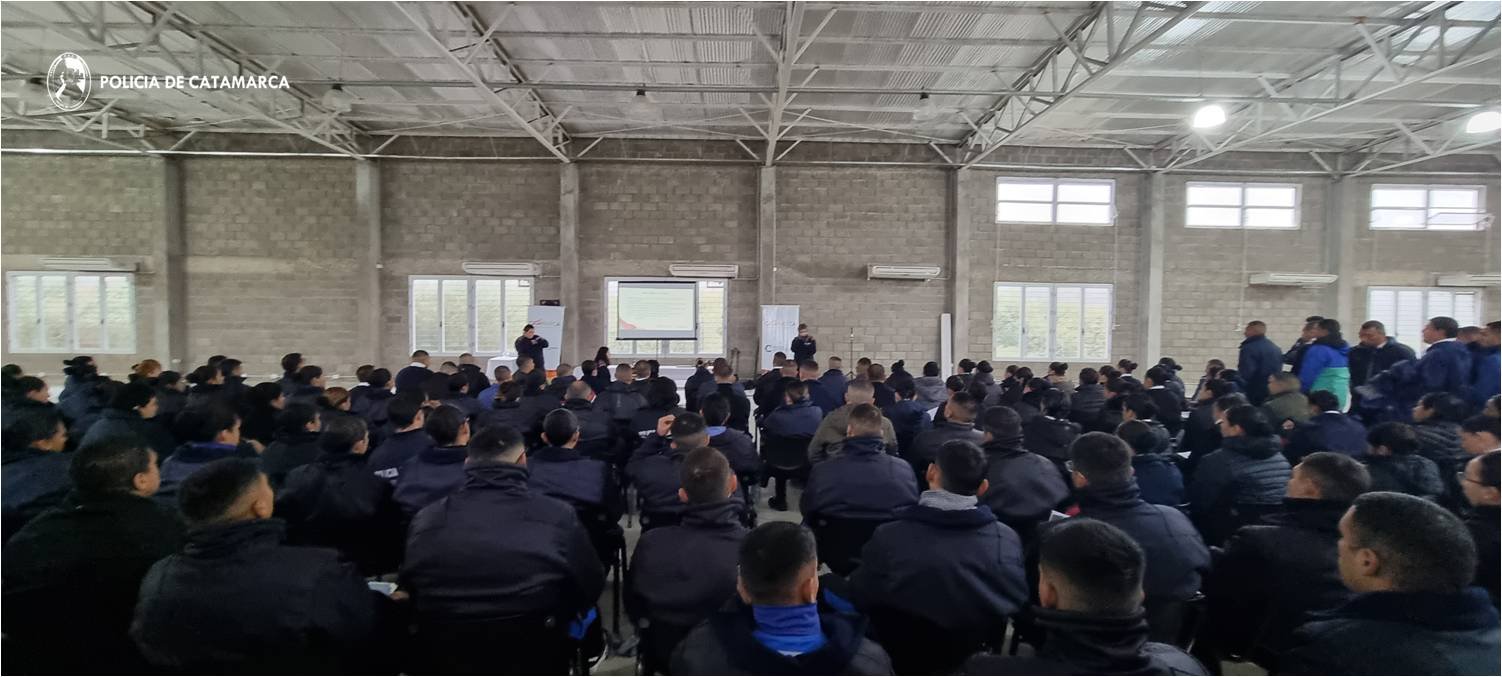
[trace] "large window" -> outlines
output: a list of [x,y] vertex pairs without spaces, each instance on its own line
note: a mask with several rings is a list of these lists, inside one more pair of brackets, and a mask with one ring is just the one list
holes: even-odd
[[1204,182],[1189,182],[1186,186],[1186,205],[1185,226],[1198,228],[1297,229],[1299,225],[1299,186],[1295,184]]
[[993,307],[993,360],[1045,360],[1068,359],[1109,360],[1113,308],[1112,304],[1113,290],[1111,285],[1026,284],[996,283]]
[[100,353],[134,353],[136,346],[134,279],[127,274],[12,272],[8,276],[10,350],[16,352],[61,353],[93,352]]
[[1430,317],[1441,316],[1453,317],[1461,326],[1476,325],[1480,317],[1481,293],[1475,290],[1432,288],[1372,287],[1368,290],[1367,318],[1382,322],[1390,336],[1420,352],[1425,348],[1420,332]]
[[1024,179],[1003,177],[997,179],[997,198],[996,223],[1036,223],[1062,225],[1112,225],[1114,221],[1114,180]]
[[1479,186],[1439,185],[1376,184],[1371,187],[1370,229],[1450,230],[1479,230],[1483,216],[1484,188]]
[[[697,318],[699,333],[698,340],[621,340],[615,335],[618,284],[622,278],[606,279],[606,304],[605,341],[610,347],[612,357],[630,356],[639,358],[676,356],[689,357],[717,357],[725,355],[728,311],[728,281],[723,279],[698,280]],[[686,281],[675,277],[674,281]]]
[[484,355],[514,356],[514,338],[520,335],[528,320],[527,310],[532,301],[533,288],[531,279],[452,276],[414,276],[409,278],[409,321],[412,349],[440,355],[456,355],[466,352]]

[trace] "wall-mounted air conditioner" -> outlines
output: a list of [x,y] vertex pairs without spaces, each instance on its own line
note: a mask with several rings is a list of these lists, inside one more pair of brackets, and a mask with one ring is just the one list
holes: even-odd
[[676,277],[701,278],[721,278],[732,279],[738,277],[739,267],[735,264],[685,263],[674,263],[669,266],[670,275]]
[[47,257],[42,259],[41,264],[43,268],[51,270],[98,272],[133,272],[138,270],[138,262],[102,257]]
[[1457,273],[1455,274],[1440,274],[1436,276],[1435,285],[1442,287],[1499,287],[1499,280],[1502,276],[1495,274],[1471,274]]
[[1261,286],[1321,287],[1330,285],[1338,279],[1337,275],[1331,274],[1263,272],[1251,274],[1249,281],[1249,285]]
[[941,272],[941,268],[937,266],[907,265],[874,265],[868,265],[868,279],[930,280],[939,276]]
[[468,274],[477,275],[512,277],[534,277],[540,275],[541,269],[540,264],[529,262],[481,262],[467,261],[462,264],[463,271]]

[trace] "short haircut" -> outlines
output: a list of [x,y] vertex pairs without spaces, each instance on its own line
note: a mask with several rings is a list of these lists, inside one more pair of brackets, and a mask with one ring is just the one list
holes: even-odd
[[1099,374],[1094,368],[1084,368],[1079,371],[1078,379],[1081,385],[1090,385],[1097,384],[1099,380]]
[[818,373],[820,369],[818,362],[812,359],[807,359],[798,363],[799,370],[813,373]]
[[241,458],[225,458],[208,463],[185,478],[178,489],[179,510],[190,525],[201,525],[221,521],[235,504],[252,489],[263,475],[257,463],[253,460]]
[[1378,552],[1385,569],[1390,569],[1396,591],[1456,593],[1470,585],[1476,573],[1477,549],[1469,531],[1458,517],[1431,501],[1395,492],[1370,492],[1355,498],[1351,510],[1351,531],[1355,547],[1368,548]]
[[1170,376],[1170,370],[1162,366],[1155,366],[1148,369],[1144,374],[1145,378],[1152,380],[1155,385],[1163,385],[1172,380]]
[[391,372],[387,369],[383,368],[374,368],[362,379],[371,387],[377,389],[383,389],[391,382],[392,376]]
[[355,374],[358,381],[361,382],[368,383],[369,376],[374,371],[376,367],[370,364],[363,364],[356,368]]
[[1305,324],[1317,323],[1322,321],[1327,318],[1320,316],[1316,315],[1312,315],[1305,318]]
[[1014,377],[1021,382],[1026,383],[1032,379],[1034,375],[1033,371],[1028,367],[1025,366],[1020,368],[1015,372]]
[[1435,330],[1442,332],[1446,338],[1455,338],[1459,332],[1459,326],[1456,320],[1450,317],[1444,316],[1437,316],[1430,319],[1428,322]]
[[892,386],[892,390],[904,400],[912,400],[916,395],[916,384],[909,380],[902,380],[896,386]]
[[458,394],[464,391],[469,386],[469,377],[465,374],[461,372],[448,375],[447,388],[449,394]]
[[288,402],[275,418],[275,426],[278,433],[285,435],[294,435],[306,431],[306,426],[318,418],[319,413],[316,406],[307,402]]
[[471,459],[482,461],[493,461],[516,462],[525,450],[525,437],[511,425],[495,424],[483,428],[471,438],[467,446],[466,456]]
[[24,396],[26,394],[41,391],[47,388],[45,381],[39,377],[26,375],[18,377],[15,382],[15,388],[16,392]]
[[1413,427],[1405,423],[1399,422],[1384,422],[1369,429],[1366,440],[1373,447],[1386,447],[1394,455],[1408,455],[1416,452],[1420,446],[1417,434]]
[[153,388],[143,380],[138,380],[116,387],[108,405],[112,409],[128,411],[145,406],[156,396]]
[[714,366],[712,372],[714,377],[719,378],[731,377],[734,376],[734,368],[727,362],[717,362]]
[[1021,422],[1020,417],[1012,408],[1005,406],[994,406],[986,409],[982,417],[982,425],[985,432],[991,433],[994,438],[1007,438],[1021,435]]
[[644,395],[645,402],[649,408],[658,409],[669,409],[679,404],[678,388],[676,382],[666,378],[652,378],[648,383]]
[[952,395],[949,399],[950,404],[960,416],[961,420],[973,421],[979,413],[979,403],[976,398],[967,392],[959,392]]
[[579,430],[578,420],[572,411],[560,408],[549,412],[545,417],[543,423],[543,433],[547,443],[556,446],[560,446],[567,443]]
[[526,331],[535,329],[534,325],[529,323],[524,326],[523,329],[524,333]]
[[805,323],[800,323],[797,328],[799,330],[806,330],[809,326]]
[[965,496],[972,496],[976,495],[982,483],[987,479],[988,463],[987,457],[980,447],[973,443],[965,440],[951,440],[944,443],[937,452],[935,460],[942,476],[942,487],[945,491]]
[[1292,372],[1277,372],[1271,375],[1273,380],[1291,390],[1297,389],[1302,385],[1298,375]]
[[411,355],[412,358],[428,357],[429,353],[424,350],[414,350]]
[[925,363],[922,369],[922,372],[925,377],[937,377],[941,373],[939,365],[935,361],[930,361]]
[[720,451],[712,447],[705,446],[693,449],[684,457],[679,472],[680,484],[686,495],[688,504],[702,504],[718,502],[726,499],[726,490],[731,472],[728,461]]
[[522,383],[512,380],[508,380],[499,384],[497,391],[497,399],[507,402],[515,401],[523,394],[524,388]]
[[707,427],[704,418],[698,414],[690,412],[676,415],[669,431],[670,436],[680,449],[687,445],[689,449],[708,444]]
[[1502,452],[1492,451],[1479,456],[1480,482],[1483,486],[1496,488],[1502,485],[1502,477],[1499,477],[1499,462],[1502,462]]
[[1237,407],[1249,405],[1249,401],[1243,393],[1232,393],[1215,398],[1213,407],[1224,413],[1229,411]]
[[284,355],[281,359],[280,363],[284,372],[289,373],[296,371],[299,367],[303,360],[302,354],[294,352]]
[[387,402],[387,412],[388,420],[397,428],[404,428],[412,425],[422,408],[424,399],[421,393],[410,391],[398,394]]
[[945,388],[951,392],[960,392],[966,390],[967,385],[964,379],[958,375],[952,375],[945,380]]
[[174,431],[179,438],[192,442],[213,442],[221,432],[234,428],[239,418],[233,410],[220,402],[189,407],[181,411],[173,422]]
[[516,362],[519,368],[527,365],[531,365],[535,363],[534,359],[530,356],[526,355],[522,355],[517,358]]
[[1091,432],[1076,438],[1069,448],[1069,455],[1075,471],[1083,475],[1093,483],[1117,484],[1126,482],[1132,478],[1131,464],[1132,452],[1124,440],[1116,436],[1101,432]]
[[1204,382],[1203,388],[1211,394],[1217,400],[1221,397],[1234,394],[1234,384],[1228,381],[1217,379],[1210,379]]
[[466,423],[466,416],[462,410],[450,405],[442,405],[429,412],[426,416],[423,429],[433,440],[437,446],[452,446],[458,439],[461,427]]
[[1304,457],[1298,465],[1304,474],[1319,490],[1322,500],[1349,504],[1362,494],[1369,490],[1371,481],[1367,468],[1360,462],[1345,454],[1332,452],[1315,452]]
[[862,379],[857,379],[851,381],[846,384],[846,389],[847,399],[851,399],[850,396],[855,395],[865,399],[874,398],[874,388],[870,381]]
[[1502,439],[1502,419],[1485,415],[1477,415],[1466,419],[1461,425],[1461,430],[1468,433],[1489,435],[1495,439]]
[[792,379],[784,379],[783,390],[784,394],[793,402],[799,402],[808,398],[808,387],[805,383]]
[[1086,608],[1075,610],[1091,614],[1115,616],[1126,616],[1135,613],[1141,605],[1145,558],[1142,550],[1132,537],[1105,522],[1087,518],[1072,518],[1050,526],[1040,535],[1039,568],[1061,577],[1074,598]]
[[969,373],[973,371],[977,365],[975,361],[965,358],[959,361],[957,365],[962,372]]
[[1386,331],[1385,325],[1381,322],[1376,320],[1370,320],[1363,323],[1359,328],[1363,330],[1374,330],[1385,335]]
[[512,371],[510,367],[505,365],[497,365],[493,371],[492,375],[495,381],[500,382],[509,380]]
[[1315,390],[1308,397],[1310,404],[1320,409],[1321,412],[1339,412],[1341,408],[1339,400],[1332,392],[1325,390]]
[[814,535],[810,530],[796,523],[779,521],[769,521],[750,532],[742,542],[739,552],[739,578],[742,586],[754,605],[783,602],[792,597],[805,569],[817,561],[817,549]]
[[1158,412],[1156,407],[1151,398],[1144,393],[1134,393],[1126,397],[1122,403],[1123,409],[1131,411],[1139,419],[1152,419],[1156,417]]
[[700,412],[709,426],[722,426],[729,419],[731,411],[730,403],[726,397],[718,393],[712,393],[700,400]]
[[1342,329],[1340,322],[1332,318],[1323,318],[1316,322],[1317,327],[1333,335],[1339,335]]
[[319,448],[326,452],[336,454],[350,452],[356,444],[367,437],[368,431],[368,426],[365,420],[358,416],[344,415],[333,417],[324,424],[318,440]]
[[583,380],[577,380],[570,384],[566,392],[566,399],[583,399],[587,400],[594,392],[589,383]]
[[305,384],[310,383],[314,380],[323,376],[323,370],[319,367],[315,365],[305,365],[297,371],[296,377],[298,381]]
[[1491,321],[1484,326],[1489,330],[1493,332],[1502,332],[1502,321]]
[[1152,427],[1142,420],[1122,422],[1115,431],[1115,435],[1126,443],[1136,455],[1150,454],[1156,451],[1161,440],[1154,432]]
[[827,362],[830,365],[838,364],[842,364],[843,362],[842,358],[835,356],[831,356]]
[[151,459],[151,450],[144,440],[132,435],[121,435],[101,439],[81,448],[73,455],[68,472],[75,490],[85,498],[95,498],[118,494],[130,493],[134,490],[133,477],[149,470]]
[[1440,421],[1459,423],[1465,420],[1470,412],[1470,405],[1463,399],[1447,392],[1431,392],[1422,396],[1419,401],[1420,406],[1430,410],[1434,419]]
[[873,404],[861,404],[852,408],[849,413],[848,424],[853,430],[854,436],[872,436],[879,437],[883,435],[883,417],[881,411]]
[[555,368],[555,373],[557,377],[567,376],[571,374],[573,370],[573,365],[566,362],[559,362]]
[[1265,437],[1274,435],[1275,431],[1264,412],[1260,408],[1249,405],[1241,405],[1233,408],[1225,412],[1227,422],[1236,427],[1241,428],[1244,434],[1250,437]]
[[645,361],[637,361],[632,368],[632,374],[638,379],[646,379],[651,377],[651,366]]
[[4,443],[6,447],[27,447],[33,443],[50,438],[56,434],[59,426],[64,424],[63,419],[55,406],[20,409],[14,413],[14,419],[4,428]]

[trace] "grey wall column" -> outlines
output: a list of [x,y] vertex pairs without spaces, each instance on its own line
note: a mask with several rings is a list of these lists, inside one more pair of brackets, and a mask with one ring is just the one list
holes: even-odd
[[[952,357],[955,362],[970,356],[970,258],[968,249],[971,242],[974,226],[969,207],[966,186],[973,172],[967,169],[956,169],[948,175],[946,216],[948,220],[946,224],[949,286],[948,293],[948,311],[951,316]],[[955,365],[944,365],[944,373],[948,373]]]
[[[761,311],[759,306],[775,304],[776,272],[777,191],[776,167],[760,167],[758,171],[759,188],[758,193],[757,234],[758,247],[757,268],[758,282],[757,307],[758,344],[750,356],[751,368],[749,372],[754,374],[760,368],[761,346],[765,344],[767,339],[761,331]],[[735,365],[739,373],[746,373],[744,365]]]
[[187,352],[187,307],[186,254],[182,188],[183,184],[181,161],[174,158],[164,158],[162,162],[163,218],[152,252],[152,262],[158,266],[156,280],[159,290],[153,320],[156,352],[165,363],[164,369],[182,371],[191,364]]
[[1155,364],[1163,352],[1162,325],[1166,234],[1165,213],[1165,194],[1166,176],[1161,173],[1149,173],[1142,182],[1139,203],[1139,220],[1142,230],[1139,255],[1139,270],[1142,274],[1139,284],[1138,334],[1141,338],[1140,353],[1133,358],[1144,364]]
[[[1325,289],[1324,315],[1335,318],[1348,328],[1358,319],[1354,315],[1356,286],[1355,245],[1359,227],[1356,206],[1356,190],[1352,179],[1333,179],[1328,183],[1325,207],[1325,227],[1323,247],[1323,264],[1325,272],[1338,276],[1336,282]],[[1354,335],[1354,329],[1347,328],[1347,333]]]
[[382,341],[384,334],[381,318],[383,261],[381,188],[380,165],[376,161],[355,162],[355,185],[356,215],[359,225],[366,231],[366,246],[361,255],[361,302],[358,312],[358,326],[365,337],[361,360],[369,364],[380,364],[384,355]]
[[564,307],[564,336],[560,352],[560,359],[566,361],[578,359],[583,353],[580,349],[581,318],[580,267],[578,230],[579,226],[579,174],[577,162],[561,165],[560,171],[559,214],[559,230],[560,300]]

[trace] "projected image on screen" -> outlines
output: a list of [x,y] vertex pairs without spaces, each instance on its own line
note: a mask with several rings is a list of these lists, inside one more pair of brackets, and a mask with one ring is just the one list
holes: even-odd
[[622,339],[678,340],[698,338],[696,317],[697,301],[697,284],[693,282],[622,282],[617,284],[617,338]]

